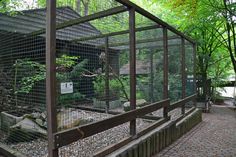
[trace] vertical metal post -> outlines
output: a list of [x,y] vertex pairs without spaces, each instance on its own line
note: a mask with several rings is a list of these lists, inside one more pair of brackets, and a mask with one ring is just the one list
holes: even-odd
[[[135,25],[135,10],[134,8],[130,8],[129,13],[129,30],[130,50],[130,104],[131,110],[137,109],[136,108],[136,42]],[[134,120],[130,122],[130,133],[131,135],[135,135],[136,133],[136,120]]]
[[153,101],[154,95],[153,96],[154,91],[154,83],[153,85],[154,81],[154,77],[153,62],[153,53],[154,49],[152,49],[150,53],[150,71],[151,75],[150,78],[150,101],[153,102],[154,100]]
[[47,128],[48,134],[48,151],[49,157],[58,157],[58,149],[54,149],[54,139],[53,134],[57,132],[57,126],[56,97],[56,64],[55,66],[56,58],[56,0],[49,0],[47,1],[46,30],[46,95],[47,115],[47,124],[48,130]]
[[[168,36],[167,29],[165,26],[163,29],[163,41],[164,57],[163,67],[164,77],[163,92],[163,98],[166,99],[168,98],[168,70],[169,72],[168,63]],[[164,108],[163,114],[165,118],[168,117],[168,109],[169,108],[165,107]]]
[[[193,86],[194,92],[195,95],[197,92],[197,88],[196,73],[196,59],[197,45],[195,42],[193,45],[193,67],[194,65],[193,70],[194,74],[192,75],[194,75],[193,78],[193,82],[194,88]],[[195,99],[194,104],[194,106],[197,107],[197,103]]]
[[[186,66],[185,59],[185,40],[182,36],[181,38],[181,66],[182,82],[182,98],[183,100],[186,96],[186,74],[185,70]],[[182,114],[185,114],[185,105],[184,103],[181,110]]]
[[110,112],[109,111],[109,58],[108,45],[109,47],[108,43],[109,41],[108,37],[105,37],[105,92],[106,100],[105,98],[106,102],[106,113]]

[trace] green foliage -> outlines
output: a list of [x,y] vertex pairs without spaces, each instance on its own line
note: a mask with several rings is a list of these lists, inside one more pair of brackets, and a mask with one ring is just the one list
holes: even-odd
[[77,56],[68,56],[64,54],[64,56],[63,54],[60,58],[56,58],[56,62],[57,66],[63,66],[65,68],[70,68],[74,66],[76,64],[79,57]]
[[59,104],[65,106],[65,107],[70,105],[72,103],[80,100],[84,98],[84,94],[83,96],[80,92],[73,92],[75,93],[68,94],[60,95],[58,99]]
[[19,86],[17,87],[15,87],[15,94],[21,93],[28,94],[29,94],[33,87],[36,83],[41,81],[45,79],[46,76],[45,71],[46,73],[45,65],[39,63],[34,61],[31,61],[27,59],[18,59],[13,66],[14,66],[16,73],[16,82],[18,77],[22,78],[21,79],[19,82]]
[[[94,88],[96,96],[99,98],[105,98],[105,76],[101,75],[100,75],[96,77],[95,81],[93,81]],[[109,93],[111,97],[118,97],[120,92],[121,92],[122,85],[121,84],[117,79],[110,79],[109,82]]]
[[[37,83],[46,79],[46,70],[45,65],[39,63],[28,59],[18,59],[13,66],[15,70],[15,85],[14,90],[15,94],[29,94]],[[78,88],[79,82],[78,82],[81,77],[82,72],[85,70],[85,66],[88,62],[87,58],[78,63],[78,56],[74,56],[62,55],[62,56],[56,59],[56,60],[57,69],[62,69],[62,71],[57,72],[57,78],[59,82],[72,81],[76,78],[76,82],[74,84],[75,89],[76,89],[73,94],[71,94],[59,95],[58,99],[60,104],[65,104],[70,101],[80,100],[81,99],[85,97],[77,90]]]
[[74,66],[73,67],[72,71],[70,73],[70,77],[73,78],[77,78],[77,80],[79,76],[80,77],[82,73],[83,72],[87,69],[83,68],[85,67],[89,60],[88,59],[84,59],[84,60],[80,62]]

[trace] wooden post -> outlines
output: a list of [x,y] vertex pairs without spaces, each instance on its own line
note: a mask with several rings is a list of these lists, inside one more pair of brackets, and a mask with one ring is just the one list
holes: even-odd
[[106,113],[110,112],[109,111],[109,59],[108,44],[109,40],[108,37],[105,37],[105,92],[106,100],[105,98],[106,102]]
[[54,149],[54,139],[53,134],[57,132],[57,122],[56,101],[56,64],[55,66],[56,58],[56,0],[48,0],[47,2],[46,27],[46,95],[47,115],[47,124],[48,130],[47,128],[48,136],[48,151],[49,157],[58,157],[58,149]]
[[[135,24],[135,10],[134,8],[130,8],[129,11],[129,30],[130,50],[130,106],[131,110],[137,109],[136,108],[136,41]],[[136,133],[136,120],[132,120],[130,123],[130,133],[131,135],[135,135]]]
[[[186,74],[185,69],[186,65],[185,60],[185,40],[182,36],[181,38],[181,67],[182,83],[182,98],[183,100],[186,96]],[[184,114],[185,114],[185,104],[183,104],[181,109],[181,113]]]
[[154,102],[153,98],[154,100],[154,83],[153,85],[154,81],[154,77],[153,62],[153,56],[154,52],[153,54],[154,49],[151,49],[150,56],[150,74],[151,72],[150,76],[151,74],[150,79],[150,102]]
[[[168,65],[168,36],[167,29],[165,26],[163,29],[163,43],[164,55],[163,53],[164,57],[163,67],[164,71],[163,70],[164,74],[164,78],[163,93],[164,93],[163,95],[163,99],[168,99],[168,70],[169,72]],[[166,107],[164,107],[163,115],[166,119],[168,116],[168,108]]]
[[[197,86],[196,82],[197,84],[196,79],[196,59],[197,45],[195,42],[193,45],[193,66],[194,64],[193,70],[194,74],[192,75],[194,75],[193,80],[194,90],[194,94],[198,93],[197,92]],[[195,98],[194,105],[196,107],[197,107],[197,103]]]

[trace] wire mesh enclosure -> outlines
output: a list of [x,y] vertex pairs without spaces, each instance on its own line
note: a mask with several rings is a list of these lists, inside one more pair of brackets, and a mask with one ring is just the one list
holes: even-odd
[[193,103],[185,104],[190,100],[194,102],[195,86],[195,42],[167,24],[131,2],[123,0],[107,0],[101,3],[91,0],[89,4],[94,4],[78,10],[77,4],[72,1],[63,3],[59,1],[48,1],[46,10],[46,3],[41,4],[40,8],[20,11],[13,14],[5,13],[0,14],[0,101],[1,120],[0,127],[0,142],[25,155],[37,157],[48,156],[99,156],[104,150],[125,139],[129,141],[132,136],[140,136],[154,127],[171,119],[175,119],[185,113]]

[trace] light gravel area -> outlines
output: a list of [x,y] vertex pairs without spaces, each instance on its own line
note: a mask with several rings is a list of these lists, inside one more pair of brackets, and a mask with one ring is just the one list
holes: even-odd
[[[123,124],[95,135],[78,141],[71,144],[67,146],[65,146],[59,149],[59,153],[61,157],[90,157],[96,152],[112,144],[114,144],[123,139],[129,136],[129,123],[124,123],[126,124]],[[47,157],[47,141],[42,139],[38,139],[36,140],[31,142],[27,142],[8,145],[12,148],[15,149],[29,157]],[[83,111],[84,113],[83,114],[93,118],[96,121],[108,118],[113,116],[113,115],[102,113],[93,112],[87,111]],[[149,120],[137,119],[137,131],[139,132],[152,124],[153,123]],[[172,119],[174,119],[181,115],[181,109],[176,109],[168,113],[170,114]],[[163,110],[159,110],[157,111],[152,113],[152,115],[159,116],[163,116]]]

